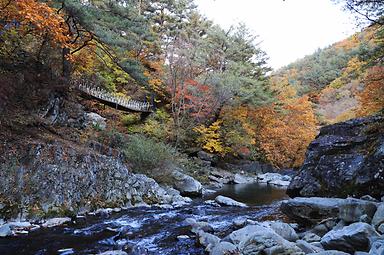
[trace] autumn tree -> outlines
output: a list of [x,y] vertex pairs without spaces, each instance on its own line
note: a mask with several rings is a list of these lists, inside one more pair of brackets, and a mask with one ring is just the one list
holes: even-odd
[[384,109],[384,66],[374,66],[376,67],[369,68],[366,73],[365,77],[363,81],[365,83],[365,87],[363,91],[358,94],[358,96],[360,103],[360,107],[357,112],[357,115],[364,116],[372,114]]

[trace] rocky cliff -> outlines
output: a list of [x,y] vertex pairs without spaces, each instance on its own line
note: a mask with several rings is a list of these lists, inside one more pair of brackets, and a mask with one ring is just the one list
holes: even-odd
[[340,123],[323,127],[317,137],[309,146],[306,155],[306,159],[302,167],[289,186],[287,193],[290,197],[303,196],[319,196],[340,197],[370,195],[374,197],[379,198],[384,195],[384,117],[382,114],[370,117],[355,119]]

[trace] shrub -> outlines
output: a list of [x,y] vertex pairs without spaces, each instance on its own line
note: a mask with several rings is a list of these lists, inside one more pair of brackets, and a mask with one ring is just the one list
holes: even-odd
[[134,170],[138,172],[146,174],[153,178],[156,174],[152,172],[156,168],[164,167],[167,162],[173,161],[173,155],[175,154],[175,150],[171,147],[163,143],[155,141],[142,135],[135,134],[131,136],[125,147],[123,151],[126,158],[133,166]]

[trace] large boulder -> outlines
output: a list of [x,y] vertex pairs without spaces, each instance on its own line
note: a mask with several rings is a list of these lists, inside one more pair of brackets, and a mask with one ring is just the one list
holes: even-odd
[[237,246],[241,254],[245,255],[258,254],[303,254],[300,248],[294,243],[288,241],[283,238],[270,228],[266,226],[260,225],[248,225],[248,226],[233,232],[227,237],[225,238]]
[[183,173],[182,173],[181,169],[180,169],[173,167],[175,168],[172,172],[172,176],[174,180],[174,188],[178,190],[181,194],[182,195],[194,197],[203,195],[202,194],[202,190],[203,188],[200,182],[196,180],[192,177]]
[[337,218],[339,211],[339,206],[344,203],[344,199],[334,198],[329,198],[313,197],[309,198],[295,197],[297,198],[282,201],[280,208],[285,215],[303,225],[311,225],[319,222],[325,219],[330,218]]
[[346,197],[349,195],[359,197],[367,194],[378,199],[384,195],[384,115],[370,116],[372,117],[353,119],[345,122],[323,127],[317,137],[309,146],[306,155],[305,161],[298,174],[294,177],[287,190],[287,194],[292,197],[301,196],[317,196]]
[[370,242],[371,239],[379,237],[379,235],[372,226],[366,223],[358,222],[350,225],[337,230],[332,230],[322,237],[321,243],[324,248],[328,250],[334,249],[350,253],[354,253],[356,251],[368,251]]

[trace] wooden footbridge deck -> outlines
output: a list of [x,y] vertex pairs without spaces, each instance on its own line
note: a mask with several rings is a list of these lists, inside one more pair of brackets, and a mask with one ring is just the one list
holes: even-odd
[[103,89],[85,85],[80,84],[75,87],[84,94],[91,97],[104,104],[115,108],[116,109],[129,112],[135,112],[150,113],[154,111],[154,106],[152,103],[148,102],[139,101],[122,97],[116,96],[110,93]]

